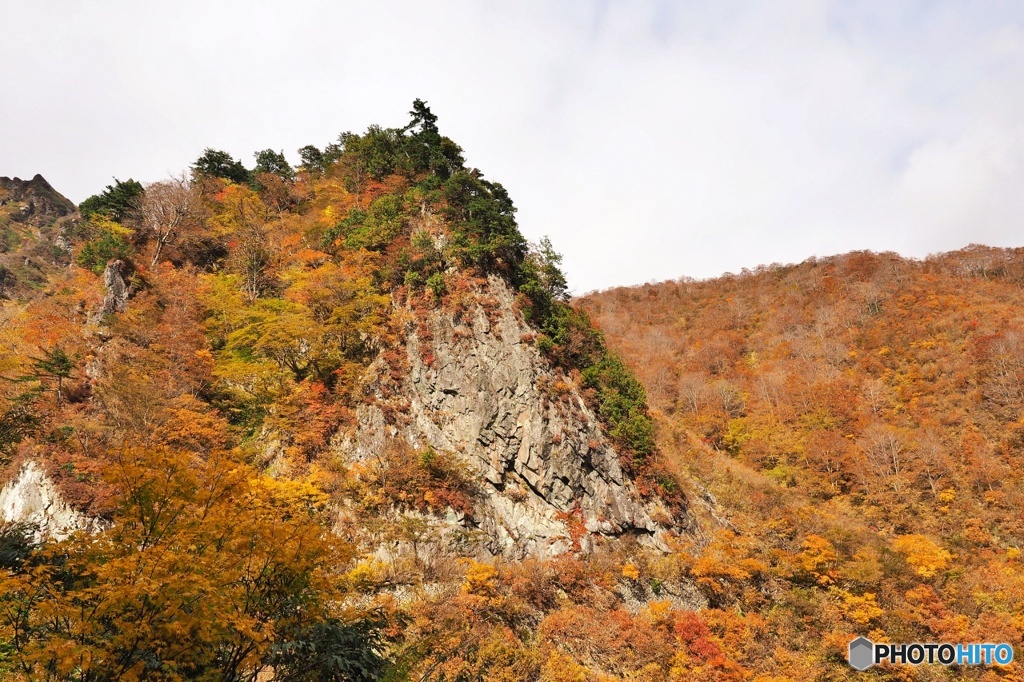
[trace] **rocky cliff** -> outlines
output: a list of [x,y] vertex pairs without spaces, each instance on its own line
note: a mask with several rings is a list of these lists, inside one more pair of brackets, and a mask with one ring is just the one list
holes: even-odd
[[22,298],[42,285],[54,271],[68,263],[71,249],[67,229],[78,218],[74,204],[55,190],[40,174],[28,181],[17,178],[0,177],[0,298]]
[[[675,515],[656,497],[643,498],[620,466],[620,455],[605,436],[600,423],[572,379],[550,365],[533,343],[536,334],[517,309],[513,292],[500,278],[492,277],[456,311],[443,307],[410,315],[403,352],[407,364],[402,376],[396,377],[382,357],[371,366],[363,382],[370,399],[357,409],[357,428],[336,439],[334,449],[350,462],[374,458],[394,440],[419,450],[428,448],[456,456],[479,480],[473,515],[449,513],[447,519],[430,519],[444,537],[456,530],[474,531],[476,553],[516,558],[553,556],[572,550],[590,551],[601,543],[629,537],[650,548],[665,549],[666,535],[696,530],[690,515]],[[33,523],[45,536],[58,538],[95,524],[62,501],[59,491],[37,464],[29,463],[0,493],[0,510],[4,521]],[[119,261],[110,263],[104,276],[107,292],[101,314],[124,311],[126,294]],[[465,533],[455,533],[464,542]]]
[[74,509],[65,501],[54,483],[37,463],[30,461],[24,464],[15,478],[0,489],[0,523],[24,523],[32,526],[36,540],[43,538],[61,540],[77,530],[92,530],[99,527],[98,522]]
[[[675,519],[657,498],[642,499],[634,484],[623,474],[619,455],[571,378],[551,367],[532,342],[536,334],[516,310],[513,293],[503,281],[493,276],[458,313],[439,307],[409,326],[405,349],[409,374],[395,384],[381,361],[371,367],[370,383],[378,400],[358,409],[358,431],[337,446],[351,461],[371,457],[392,438],[401,439],[416,448],[428,448],[456,455],[479,476],[481,487],[472,519],[458,518],[463,524],[482,532],[487,551],[511,557],[556,555],[574,548],[587,550],[604,541],[630,536],[648,547],[663,548],[665,534],[693,530],[693,520],[687,515]],[[384,399],[387,394],[397,394],[399,399]]]
[[[212,415],[223,409],[236,421],[217,426],[214,442],[248,448],[272,476],[302,476],[315,466],[372,461],[396,446],[417,457],[440,453],[463,483],[456,499],[435,498],[436,489],[425,484],[414,504],[400,495],[385,498],[398,514],[416,514],[443,539],[457,539],[459,553],[546,557],[625,540],[661,550],[672,533],[697,532],[681,494],[666,505],[654,492],[662,483],[641,489],[622,466],[647,462],[652,449],[618,452],[594,410],[606,385],[583,392],[580,377],[597,359],[561,370],[537,347],[538,332],[526,321],[516,301],[546,292],[549,309],[562,307],[556,254],[531,251],[514,222],[512,205],[502,187],[484,182],[478,172],[460,171],[445,181],[445,193],[436,194],[439,177],[423,178],[422,199],[409,203],[408,180],[395,175],[393,193],[374,198],[363,212],[346,191],[338,200],[325,184],[323,199],[295,201],[308,215],[297,214],[273,228],[295,245],[314,235],[324,251],[272,252],[268,228],[250,223],[248,204],[260,201],[251,188],[232,185],[206,197],[212,207],[233,192],[245,195],[216,217],[235,226],[255,253],[222,256],[238,246],[232,234],[196,222],[189,227],[215,244],[204,251],[211,258],[180,269],[137,268],[141,259],[106,255],[153,248],[143,230],[106,232],[97,227],[68,231],[77,242],[61,251],[62,225],[75,225],[74,207],[40,177],[0,181],[7,210],[2,227],[14,227],[19,249],[0,254],[0,266],[46,264],[55,281],[67,276],[71,252],[84,272],[106,266],[93,291],[104,288],[102,304],[67,301],[63,319],[75,321],[59,338],[73,358],[96,358],[109,340],[129,372],[140,366],[167,370],[166,385],[191,387],[193,399],[207,402]],[[92,360],[81,367],[88,378],[74,408],[96,417],[97,430],[134,428],[148,437],[153,427],[148,410],[160,388],[142,378],[101,395],[91,392],[105,372]],[[65,528],[47,519],[62,510],[54,486],[27,468],[5,491],[10,520],[36,520],[44,530]],[[306,414],[324,421],[310,437],[289,393],[328,396]],[[240,271],[260,285],[229,301],[203,300],[211,280],[229,296]],[[138,321],[168,319],[160,334],[176,340],[164,345],[153,332],[134,328]],[[129,274],[136,272],[147,301],[130,302]],[[383,321],[360,326],[363,298]],[[302,461],[290,469],[288,446],[303,441]],[[333,501],[359,510],[361,490]],[[647,416],[641,387],[628,408]],[[120,317],[134,305],[151,307],[130,322]],[[16,277],[28,299],[35,296],[28,274]],[[392,508],[374,503],[367,527]],[[188,191],[199,193],[221,185],[209,178]],[[274,389],[245,390],[256,375]],[[326,486],[337,492],[349,484],[344,475]],[[374,358],[384,338],[401,340]],[[40,413],[63,411],[59,398],[55,407],[39,405]],[[188,382],[175,380],[182,369],[196,373]],[[66,457],[92,457],[82,446]],[[172,392],[163,396],[168,406],[183,397]],[[34,228],[31,219],[51,219],[46,227]],[[107,442],[121,442],[124,434],[109,432]],[[376,183],[373,193],[388,192],[391,185]],[[366,343],[352,344],[344,338],[358,334]],[[110,419],[105,410],[127,405]],[[363,489],[377,485],[368,474]],[[41,255],[27,257],[29,245]],[[211,327],[208,317],[223,314]]]
[[15,209],[10,212],[11,217],[17,221],[38,224],[46,223],[75,212],[76,208],[72,202],[55,190],[43,176],[36,174],[30,181],[17,178],[0,177],[0,206],[10,206]]

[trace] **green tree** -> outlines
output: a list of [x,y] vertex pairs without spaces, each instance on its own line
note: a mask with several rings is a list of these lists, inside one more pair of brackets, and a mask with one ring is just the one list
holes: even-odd
[[99,235],[85,243],[75,258],[76,264],[97,274],[102,274],[108,262],[112,260],[128,260],[132,253],[132,247],[123,235],[112,231],[101,226]]
[[88,219],[95,214],[100,214],[119,223],[124,222],[135,210],[141,197],[145,191],[142,184],[132,179],[122,182],[114,177],[114,185],[108,185],[104,191],[99,194],[91,196],[79,205],[79,210],[83,218]]
[[21,523],[0,523],[0,571],[5,570],[15,572],[21,569],[26,560],[30,558],[37,545],[33,538],[36,529],[31,524]]
[[0,453],[9,453],[11,449],[25,438],[35,432],[39,425],[40,421],[38,417],[29,407],[29,400],[34,394],[30,393],[13,401],[7,409],[0,413]]
[[275,175],[287,180],[294,178],[294,171],[282,152],[277,152],[269,148],[255,153],[256,165],[253,170],[253,174],[267,173]]
[[412,161],[416,172],[429,172],[445,179],[449,178],[454,172],[463,167],[464,161],[461,148],[450,139],[441,135],[437,123],[438,117],[434,114],[423,100],[417,98],[410,113],[413,120],[400,132],[404,133],[411,132],[406,141],[406,153]]
[[525,310],[530,320],[543,331],[550,341],[559,336],[559,342],[562,341],[565,319],[563,308],[568,297],[568,285],[564,274],[559,267],[563,257],[555,250],[549,238],[544,236],[538,245],[532,247],[518,274],[517,281],[520,291],[527,299],[529,303]]
[[618,444],[628,449],[634,456],[635,463],[639,464],[655,451],[654,424],[648,413],[645,389],[620,359],[610,352],[606,352],[603,358],[596,364],[585,369],[582,374],[585,385],[597,391],[598,413],[608,426],[609,434]]
[[342,134],[339,138],[339,143],[346,157],[351,159],[357,182],[362,183],[364,175],[379,181],[395,172],[408,172],[410,168],[409,160],[404,152],[405,138],[403,131],[392,128],[384,128],[372,124],[362,136],[348,132]]
[[42,357],[36,357],[30,358],[32,362],[30,373],[19,377],[18,381],[37,381],[43,384],[51,381],[55,383],[56,401],[58,405],[62,403],[64,382],[71,377],[75,364],[75,358],[59,347],[59,345],[42,351]]
[[447,205],[447,215],[452,223],[452,250],[461,265],[504,275],[514,281],[527,253],[527,243],[518,229],[514,216],[516,210],[507,192],[502,185],[484,180],[479,172],[458,171],[443,184],[443,195]]
[[272,649],[271,662],[274,667],[274,679],[283,682],[368,682],[382,679],[389,663],[380,653],[384,645],[382,629],[386,623],[383,618],[370,617],[354,622],[348,622],[332,619],[312,625],[292,640],[276,644]]
[[564,257],[554,249],[549,237],[543,236],[536,251],[538,262],[538,268],[542,283],[551,298],[558,301],[564,301],[568,296],[568,282],[560,267]]
[[222,178],[238,184],[243,184],[249,181],[250,173],[240,161],[234,159],[231,155],[224,151],[207,148],[203,153],[192,165],[194,171],[202,175]]
[[403,129],[406,131],[419,127],[420,132],[433,133],[438,133],[437,121],[438,117],[432,113],[426,103],[418,98],[414,100],[413,109],[409,113],[412,118],[411,122]]
[[323,151],[313,145],[307,145],[297,150],[301,160],[301,168],[313,173],[320,174],[325,170],[325,156]]

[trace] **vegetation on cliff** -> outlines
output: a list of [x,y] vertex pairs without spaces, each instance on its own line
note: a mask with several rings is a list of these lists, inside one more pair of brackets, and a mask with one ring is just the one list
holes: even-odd
[[569,304],[557,254],[546,240],[534,248],[520,234],[505,188],[465,165],[460,147],[439,132],[433,112],[417,100],[408,126],[342,134],[332,145],[300,149],[302,164],[294,169],[280,152],[261,150],[252,169],[222,151],[206,149],[185,175],[150,184],[118,180],[81,204],[79,214],[34,237],[60,245],[44,257],[42,275],[0,309],[0,455],[5,480],[17,476],[23,461],[39,460],[73,506],[102,521],[102,530],[36,546],[30,528],[4,528],[0,545],[0,675],[26,679],[251,679],[270,668],[278,680],[411,678],[470,679],[484,674],[521,680],[561,674],[573,652],[571,621],[612,612],[622,630],[659,629],[660,647],[639,657],[608,653],[607,669],[625,673],[654,661],[667,672],[673,663],[673,629],[682,613],[668,609],[657,618],[628,612],[615,594],[630,547],[593,562],[574,556],[522,564],[485,564],[455,557],[381,561],[363,541],[366,533],[414,545],[424,539],[429,517],[471,513],[475,486],[452,452],[377,452],[372,471],[347,466],[329,447],[370,397],[362,378],[373,362],[398,375],[408,368],[397,348],[418,315],[435,306],[457,307],[493,276],[517,291],[519,311],[541,332],[531,342],[582,387],[645,493],[679,500],[679,485],[660,467],[643,390],[582,313]]
[[[80,206],[77,216],[42,178],[0,186],[0,481],[15,478],[26,460],[40,462],[67,500],[103,524],[99,531],[41,543],[28,526],[0,525],[0,676],[16,680],[253,679],[272,670],[276,680],[752,680],[853,679],[844,651],[856,634],[889,641],[1021,641],[1021,460],[1024,443],[1024,321],[1019,310],[1024,252],[976,247],[915,262],[889,254],[856,253],[699,282],[685,280],[598,293],[572,305],[553,245],[526,243],[505,189],[470,167],[424,103],[415,102],[408,126],[342,134],[334,144],[303,147],[297,168],[276,150],[258,151],[252,169],[223,151],[205,149],[187,174],[147,185],[117,180]],[[346,462],[331,448],[367,406],[396,384],[365,382],[368,370],[401,376],[410,369],[401,342],[439,305],[459,316],[489,279],[503,279],[535,333],[522,335],[583,394],[640,490],[680,513],[686,493],[705,533],[674,538],[666,553],[641,552],[627,541],[586,556],[573,552],[550,560],[492,561],[436,553],[429,542],[439,519],[472,517],[480,488],[457,454],[387,443],[364,462]],[[1020,666],[995,669],[891,668],[875,672],[890,679],[1015,679]],[[587,528],[573,510],[561,513],[576,548]],[[405,553],[376,553],[374,542],[409,548]],[[104,301],[123,284],[127,306]],[[568,388],[554,380],[543,389],[555,399]]]

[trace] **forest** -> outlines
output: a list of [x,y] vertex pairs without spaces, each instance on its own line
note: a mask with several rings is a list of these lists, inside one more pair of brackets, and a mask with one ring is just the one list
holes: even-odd
[[[70,527],[56,534],[21,522],[0,525],[0,678],[16,680],[477,680],[598,681],[856,679],[845,660],[847,643],[860,633],[881,641],[1018,641],[1023,630],[1019,460],[1024,441],[1024,324],[1019,309],[1024,252],[976,247],[915,262],[890,254],[855,253],[698,282],[688,280],[606,291],[573,300],[554,245],[523,238],[508,191],[470,166],[424,102],[416,100],[406,126],[345,133],[327,145],[302,147],[297,167],[271,148],[256,153],[253,168],[223,151],[208,148],[179,176],[151,183],[117,180],[76,207],[51,215],[0,188],[0,484],[10,484],[36,462],[69,506]],[[626,539],[585,548],[577,508],[562,513],[572,548],[556,556],[519,558],[427,550],[436,519],[474,517],[483,484],[459,454],[392,442],[363,462],[340,457],[338,444],[388,383],[368,384],[368,375],[402,378],[411,370],[403,342],[433,311],[470,309],[493,280],[514,291],[516,314],[535,331],[522,339],[564,381],[543,388],[553,404],[577,391],[620,457],[621,470],[645,500],[660,500],[671,532],[659,552]],[[1024,679],[1017,663],[1003,668],[884,667],[870,674],[884,679]],[[383,559],[376,546],[400,542],[414,551]]]
[[[974,246],[916,261],[890,253],[857,252],[790,265],[773,265],[705,281],[683,280],[598,292],[580,301],[647,389],[661,444],[682,474],[706,487],[725,522],[700,558],[712,571],[699,579],[712,589],[716,603],[741,616],[742,647],[756,644],[767,657],[784,649],[797,679],[834,679],[826,661],[856,635],[893,642],[1004,641],[1018,647],[1022,633],[1021,472],[1024,390],[1024,319],[1020,306],[1024,269],[1024,250]],[[1017,663],[985,672],[906,666],[885,672],[895,679],[1018,679]]]

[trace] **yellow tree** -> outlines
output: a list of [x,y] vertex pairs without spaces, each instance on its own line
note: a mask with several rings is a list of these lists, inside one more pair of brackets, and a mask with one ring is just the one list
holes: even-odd
[[[257,475],[230,453],[219,453],[205,459],[168,448],[120,452],[110,462],[107,473],[120,492],[121,504],[109,527],[95,536],[82,535],[45,548],[18,570],[0,576],[0,639],[11,642],[7,665],[15,678],[63,680],[235,680],[248,678],[267,665],[276,663],[279,679],[344,679],[332,666],[354,663],[370,667],[383,663],[373,648],[376,639],[371,627],[362,639],[345,636],[354,614],[340,611],[339,576],[334,572],[351,558],[350,548],[334,540],[321,522],[325,496],[309,483],[277,481]],[[288,671],[316,664],[315,655],[296,668],[292,652],[318,650],[308,642],[312,636],[336,659],[321,661],[328,670],[289,677]]]
[[924,578],[931,578],[948,567],[952,555],[938,544],[926,536],[918,534],[898,536],[892,543],[894,548],[903,555],[910,566],[918,575]]

